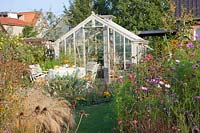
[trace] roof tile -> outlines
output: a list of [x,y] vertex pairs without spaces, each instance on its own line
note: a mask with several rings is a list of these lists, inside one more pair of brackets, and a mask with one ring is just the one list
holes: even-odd
[[4,25],[18,26],[25,26],[30,24],[28,23],[18,19],[4,17],[0,17],[0,23]]

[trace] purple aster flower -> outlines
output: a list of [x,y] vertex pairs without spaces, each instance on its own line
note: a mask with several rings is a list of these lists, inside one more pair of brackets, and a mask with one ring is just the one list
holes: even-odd
[[178,103],[180,101],[176,98],[175,98],[172,100],[176,103]]
[[200,63],[200,60],[197,60],[196,63]]
[[188,118],[192,118],[193,116],[192,112],[191,114],[190,112],[187,116]]
[[159,79],[157,78],[153,78],[155,79],[151,79],[147,81],[151,84],[158,84],[159,83]]
[[193,128],[194,131],[199,131],[199,129],[197,125],[196,124]]
[[149,89],[147,87],[143,86],[140,88],[144,91],[147,91]]
[[174,67],[169,68],[173,71],[175,71],[177,69]]
[[200,98],[200,96],[195,96],[194,99],[199,100]]
[[194,64],[192,67],[194,69],[196,69],[200,66],[198,64]]
[[194,73],[191,74],[192,77],[196,77],[196,74]]
[[191,42],[190,42],[186,44],[186,47],[190,48],[194,47],[194,44]]
[[156,61],[159,62],[160,62],[160,58],[156,58]]

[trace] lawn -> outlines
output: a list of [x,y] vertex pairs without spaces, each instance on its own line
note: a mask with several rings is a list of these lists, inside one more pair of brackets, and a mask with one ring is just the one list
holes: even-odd
[[[113,111],[113,106],[111,102],[108,103],[103,103],[95,105],[88,106],[82,107],[81,107],[75,111],[77,112],[75,113],[79,114],[80,110],[84,110],[88,115],[87,117],[84,116],[81,123],[79,128],[77,132],[80,133],[108,133],[112,132],[112,131],[115,126],[116,122],[115,118],[116,118]],[[76,121],[77,125],[80,118],[80,116],[76,115],[77,116]]]

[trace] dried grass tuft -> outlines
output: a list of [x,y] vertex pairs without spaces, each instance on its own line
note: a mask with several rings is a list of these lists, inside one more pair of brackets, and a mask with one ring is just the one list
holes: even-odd
[[21,103],[25,106],[23,106],[23,110],[20,112],[23,112],[23,116],[18,117],[17,122],[19,126],[20,131],[27,132],[48,132],[59,133],[63,131],[64,129],[73,127],[75,123],[71,108],[69,107],[71,106],[69,102],[65,100],[58,99],[50,97],[51,96],[46,96],[42,90],[42,89],[37,87],[32,89],[28,90],[27,94],[27,98]]

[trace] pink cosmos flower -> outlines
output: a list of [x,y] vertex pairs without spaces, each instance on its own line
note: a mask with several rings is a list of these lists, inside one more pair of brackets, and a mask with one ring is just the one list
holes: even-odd
[[120,76],[119,78],[119,82],[123,83],[124,81],[123,76]]
[[145,60],[152,60],[153,58],[154,57],[150,54],[147,54],[145,58]]
[[140,88],[144,91],[147,91],[149,89],[147,87],[143,86]]
[[122,120],[118,120],[118,125],[122,125],[123,123],[123,121]]
[[8,133],[8,130],[4,130],[4,132],[2,133]]
[[134,74],[129,74],[129,78],[132,79],[134,79]]
[[196,69],[200,66],[198,64],[194,64],[192,67],[194,69]]
[[161,85],[164,85],[164,82],[163,81],[159,81],[160,86]]
[[133,120],[133,124],[136,125],[137,125],[138,121],[137,120]]

